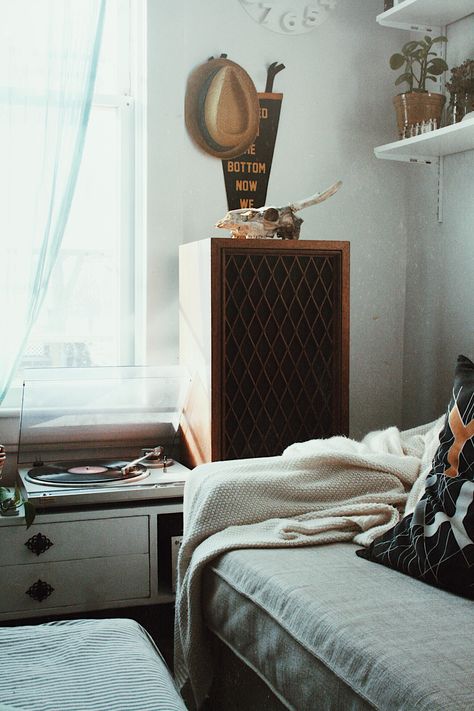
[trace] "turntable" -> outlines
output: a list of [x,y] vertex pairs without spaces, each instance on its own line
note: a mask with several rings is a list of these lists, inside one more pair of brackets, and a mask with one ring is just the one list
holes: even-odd
[[117,368],[51,368],[26,371],[23,386],[18,463],[18,471],[23,492],[36,507],[57,507],[182,497],[188,469],[175,460],[178,444],[179,423],[189,382],[188,372],[180,368],[121,367]]

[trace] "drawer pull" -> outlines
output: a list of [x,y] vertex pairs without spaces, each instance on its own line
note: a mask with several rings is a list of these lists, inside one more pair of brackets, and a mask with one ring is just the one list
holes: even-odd
[[54,590],[52,586],[42,580],[38,579],[38,581],[31,585],[29,589],[25,592],[33,599],[41,602],[45,599],[51,595]]
[[25,544],[27,548],[38,556],[43,553],[50,548],[54,544],[49,538],[40,533],[38,533],[31,537]]

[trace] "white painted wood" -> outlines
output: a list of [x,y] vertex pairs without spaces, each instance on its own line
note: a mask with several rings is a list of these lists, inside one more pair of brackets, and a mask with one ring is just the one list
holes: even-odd
[[[120,517],[124,516],[157,515],[164,513],[174,513],[182,511],[182,503],[178,501],[161,499],[131,504],[127,503],[106,505],[102,508],[89,510],[79,507],[42,509],[38,508],[33,525],[76,520],[90,520]],[[12,525],[23,527],[24,530],[32,530],[26,528],[24,519],[12,519],[0,515],[0,520],[5,526]]]
[[[68,614],[94,610],[174,602],[171,589],[160,581],[160,567],[158,541],[158,516],[182,512],[182,502],[160,500],[134,505],[106,507],[92,510],[82,510],[78,508],[38,511],[33,525],[27,529],[23,518],[0,517],[1,528],[0,539],[1,572],[0,579],[0,620]],[[38,557],[25,547],[24,542],[38,531],[49,537],[54,536],[54,546]],[[25,592],[39,578],[56,588],[50,597],[40,603],[31,599]]]
[[[0,549],[0,565],[15,565],[54,561],[144,553],[148,554],[148,516],[121,516],[116,518],[78,521],[73,520],[46,524],[34,524],[27,530],[25,526],[21,532],[16,528],[10,527],[2,532],[2,545]],[[39,533],[48,538],[53,544],[49,549],[38,555],[26,546],[26,542]]]
[[474,149],[474,118],[469,118],[457,124],[444,127],[434,131],[410,138],[401,140],[380,146],[374,149],[376,157],[403,160],[409,160],[424,157],[424,158],[444,156]]
[[[117,600],[141,600],[144,605],[150,598],[149,571],[149,558],[147,554],[137,555],[88,559],[3,567],[0,582],[0,596],[2,611],[21,611],[28,613],[40,610],[47,613],[51,607],[61,607],[65,613],[68,606],[94,604],[106,601],[111,604]],[[48,583],[55,589],[48,598],[40,602],[31,598],[26,591],[38,580]]]
[[415,31],[430,31],[430,26],[434,29],[438,29],[474,13],[474,0],[404,0],[388,10],[378,15],[376,19],[380,25],[405,29]]
[[[117,600],[91,600],[77,604],[69,604],[66,606],[59,606],[43,608],[39,605],[37,609],[4,612],[0,612],[0,625],[2,621],[15,620],[22,620],[32,618],[38,618],[38,622],[42,622],[40,618],[46,615],[51,616],[56,616],[69,615],[79,613],[101,611],[147,605],[154,605],[171,604],[175,602],[175,597],[172,593],[164,591],[160,591],[157,595],[144,598]],[[161,614],[157,609],[156,614]]]

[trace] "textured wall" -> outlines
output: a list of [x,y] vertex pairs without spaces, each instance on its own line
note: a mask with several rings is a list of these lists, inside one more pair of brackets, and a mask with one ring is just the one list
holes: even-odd
[[[444,158],[442,197],[443,222],[437,222],[438,169],[434,167],[411,166],[407,199],[408,231],[408,257],[403,399],[404,403],[403,419],[406,427],[434,419],[445,410],[451,391],[453,374],[457,355],[461,353],[474,359],[474,294],[473,290],[474,270],[474,150]],[[474,15],[449,26],[447,59],[450,67],[459,65],[466,57],[474,58]]]
[[379,27],[374,18],[382,8],[381,0],[340,0],[327,21],[306,35],[286,36],[272,33],[254,23],[236,0],[209,0],[199,3],[160,3],[149,0],[149,116],[149,279],[154,288],[149,303],[149,349],[155,362],[174,362],[177,356],[178,331],[177,280],[178,244],[212,236],[227,236],[212,226],[227,210],[221,163],[197,149],[185,131],[183,111],[185,81],[190,71],[211,56],[224,52],[248,71],[260,92],[264,90],[267,66],[274,61],[283,62],[287,68],[276,77],[274,89],[284,93],[281,117],[266,203],[284,204],[325,188],[339,177],[345,185],[335,197],[303,213],[302,239],[347,239],[351,241],[351,432],[355,436],[377,427],[401,422],[401,394],[406,256],[406,165],[374,159],[373,146],[394,140],[395,121],[391,103],[394,75],[388,67],[388,57],[407,39],[404,32]]

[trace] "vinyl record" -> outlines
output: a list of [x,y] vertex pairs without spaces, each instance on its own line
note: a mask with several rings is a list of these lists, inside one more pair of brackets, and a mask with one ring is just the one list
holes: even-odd
[[146,477],[149,473],[143,465],[135,465],[133,472],[125,477],[122,473],[122,468],[127,466],[130,462],[110,460],[93,461],[62,461],[50,463],[34,467],[28,471],[27,478],[31,482],[55,486],[91,487],[109,485],[118,485]]

